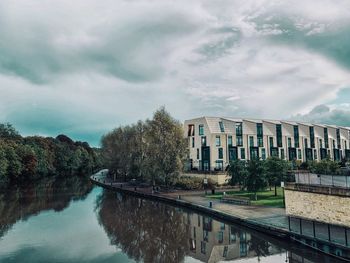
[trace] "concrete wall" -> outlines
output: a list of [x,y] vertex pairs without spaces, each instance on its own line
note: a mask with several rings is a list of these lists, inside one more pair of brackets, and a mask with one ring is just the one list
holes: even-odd
[[287,215],[305,218],[307,219],[319,221],[326,223],[341,225],[345,226],[350,227],[350,197],[317,193],[291,190],[285,188],[286,211]]

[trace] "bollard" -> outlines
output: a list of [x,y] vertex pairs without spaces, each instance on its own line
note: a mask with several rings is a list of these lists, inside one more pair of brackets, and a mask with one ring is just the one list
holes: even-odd
[[212,206],[212,201],[209,201],[209,208],[212,208],[213,204]]
[[178,195],[178,200],[181,200],[181,195]]

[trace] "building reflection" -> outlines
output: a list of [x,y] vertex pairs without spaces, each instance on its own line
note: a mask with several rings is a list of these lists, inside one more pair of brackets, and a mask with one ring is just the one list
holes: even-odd
[[236,226],[229,225],[212,219],[212,218],[192,213],[184,213],[184,221],[188,227],[189,239],[189,248],[188,255],[204,262],[216,262],[230,260],[230,261],[241,258],[264,257],[281,252],[281,250],[268,242],[258,238],[243,230]]

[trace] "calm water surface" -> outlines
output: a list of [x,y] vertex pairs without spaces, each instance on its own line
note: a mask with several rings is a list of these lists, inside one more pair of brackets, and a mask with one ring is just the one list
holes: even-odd
[[97,262],[230,262],[315,262],[337,262],[332,259],[300,246],[283,242],[238,226],[221,222],[200,214],[159,203],[144,200],[107,191],[99,187],[93,187],[87,180],[75,179],[67,181],[47,181],[20,189],[16,189],[0,192],[0,262],[84,262],[88,263]]

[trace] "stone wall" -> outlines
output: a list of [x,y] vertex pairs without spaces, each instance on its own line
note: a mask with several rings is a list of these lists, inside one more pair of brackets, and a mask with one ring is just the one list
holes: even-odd
[[287,215],[289,215],[319,221],[326,223],[341,225],[345,226],[350,227],[350,197],[320,193],[311,192],[294,190],[287,187],[285,190],[286,211]]

